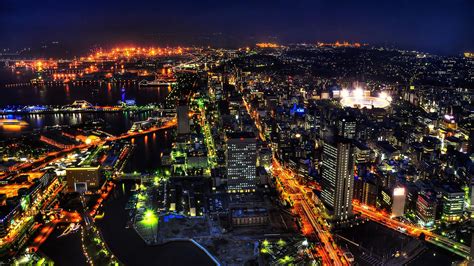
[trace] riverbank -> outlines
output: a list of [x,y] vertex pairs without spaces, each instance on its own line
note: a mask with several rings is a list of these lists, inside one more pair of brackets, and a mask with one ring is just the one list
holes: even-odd
[[122,262],[126,265],[148,265],[152,264],[167,265],[193,265],[200,266],[215,265],[212,259],[201,249],[189,241],[177,241],[155,246],[148,246],[132,228],[126,228],[129,213],[124,209],[131,194],[130,190],[134,183],[132,182],[124,182],[124,186],[119,185],[114,189],[109,198],[104,205],[104,210],[105,214],[104,218],[96,222],[100,229],[105,241],[111,250],[117,257]]

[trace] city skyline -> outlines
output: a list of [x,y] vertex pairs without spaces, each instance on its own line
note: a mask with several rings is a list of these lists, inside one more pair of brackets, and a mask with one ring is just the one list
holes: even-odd
[[360,266],[371,265],[397,265],[474,266],[474,66],[472,1],[382,1],[270,0],[254,1],[112,1],[4,1],[0,5],[0,265],[161,265],[172,266],[271,265]]

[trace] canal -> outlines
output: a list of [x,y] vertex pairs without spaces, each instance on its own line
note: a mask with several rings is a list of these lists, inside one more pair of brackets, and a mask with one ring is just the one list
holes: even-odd
[[[147,246],[134,230],[125,228],[129,214],[124,208],[131,194],[130,188],[135,184],[131,181],[125,181],[118,184],[104,204],[105,217],[96,222],[101,230],[107,244],[116,256],[127,265],[214,265],[211,259],[201,250],[190,242],[174,242],[158,246]],[[126,168],[142,171],[150,171],[160,166],[160,155],[163,149],[168,148],[171,144],[170,137],[171,131],[165,130],[134,139],[136,148]],[[57,238],[57,229],[39,249],[59,265],[84,265],[85,261],[81,246],[79,234],[75,233],[61,238]]]

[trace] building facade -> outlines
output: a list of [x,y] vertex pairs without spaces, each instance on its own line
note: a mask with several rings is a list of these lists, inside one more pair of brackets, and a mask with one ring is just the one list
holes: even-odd
[[254,133],[241,132],[243,133],[231,133],[227,135],[227,183],[228,191],[232,193],[243,192],[254,192],[258,183],[258,179],[256,175],[256,139]]
[[189,110],[189,109],[187,105],[181,105],[177,107],[177,117],[178,123],[177,130],[178,134],[188,134],[190,133],[189,114],[188,116]]
[[352,204],[354,181],[354,168],[353,149],[350,140],[343,138],[337,138],[334,140],[324,142],[323,150],[322,171],[322,189],[321,196],[324,203],[332,213],[334,221],[339,222],[346,220],[352,215]]

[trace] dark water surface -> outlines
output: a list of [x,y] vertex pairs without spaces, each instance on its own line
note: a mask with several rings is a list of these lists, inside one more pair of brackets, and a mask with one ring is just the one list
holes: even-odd
[[[25,85],[30,81],[30,76],[17,76],[9,70],[0,67],[0,107],[22,105],[63,105],[70,104],[76,100],[85,100],[93,104],[102,105],[115,105],[120,100],[135,99],[137,104],[143,104],[159,102],[169,93],[169,88],[165,86],[150,88],[140,88],[135,82],[111,83],[101,82],[52,85],[41,86],[37,85]],[[10,86],[13,84],[18,84],[20,85]]]

